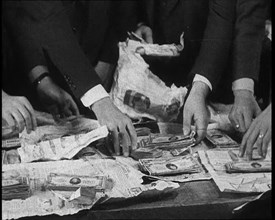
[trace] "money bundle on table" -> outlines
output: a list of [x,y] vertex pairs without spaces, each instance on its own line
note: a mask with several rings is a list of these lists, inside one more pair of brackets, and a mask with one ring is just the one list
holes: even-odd
[[192,173],[198,173],[203,171],[203,169],[197,160],[190,155],[191,156],[182,156],[171,158],[162,158],[144,159],[140,159],[139,161],[141,169],[146,172],[150,175],[157,175],[155,176],[164,175],[169,175],[185,173],[189,174]]
[[104,191],[106,188],[106,183],[107,177],[103,176],[90,176],[70,175],[64,174],[50,173],[50,174],[47,179],[47,188],[51,190],[66,191],[74,191],[81,187],[89,187],[93,188],[97,191]]
[[22,199],[25,199],[29,197],[31,193],[30,194],[30,190],[29,179],[26,177],[21,177],[21,176],[19,177],[6,179],[2,179],[2,200]]
[[225,164],[226,172],[231,173],[248,173],[265,172],[271,172],[272,170],[272,166],[271,161],[259,161],[254,160],[255,161],[232,162],[229,162]]
[[206,137],[215,147],[224,148],[230,148],[239,147],[239,144],[234,140],[230,137],[221,131],[214,129],[212,130],[207,130],[207,134]]

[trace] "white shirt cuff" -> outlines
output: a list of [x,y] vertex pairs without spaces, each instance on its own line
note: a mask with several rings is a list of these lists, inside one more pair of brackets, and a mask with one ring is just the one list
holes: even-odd
[[103,87],[103,86],[99,84],[89,90],[81,97],[81,101],[85,107],[89,107],[96,102],[106,97],[109,97],[109,95]]
[[204,83],[208,85],[209,88],[212,92],[212,85],[209,80],[205,77],[199,74],[196,74],[193,80],[193,82],[198,81],[204,82]]
[[233,91],[238,90],[248,90],[252,92],[254,95],[254,81],[252,79],[248,78],[240,78],[242,79],[235,80],[232,84],[232,89]]

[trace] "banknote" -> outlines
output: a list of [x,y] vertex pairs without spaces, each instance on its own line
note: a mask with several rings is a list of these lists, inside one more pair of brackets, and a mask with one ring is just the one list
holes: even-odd
[[229,162],[225,164],[226,172],[231,173],[249,173],[266,172],[271,172],[272,168],[272,166],[271,161],[245,161],[243,162]]
[[91,187],[95,188],[96,191],[104,191],[106,187],[106,181],[107,177],[103,176],[88,176],[70,175],[54,173],[50,173],[47,180],[47,188],[52,190],[69,191],[74,191],[80,187]]
[[181,148],[173,149],[169,152],[174,156],[181,156],[189,154],[192,154],[192,148],[190,148],[196,144],[193,144],[187,147]]
[[151,175],[157,175],[155,176],[164,175],[170,175],[184,173],[198,173],[202,171],[202,167],[201,166],[197,160],[191,156],[179,156],[181,157],[165,158],[144,159],[140,159],[139,162],[141,169]]
[[214,145],[221,148],[226,148],[239,147],[239,144],[226,134],[221,131],[213,129],[214,130],[207,130],[207,133],[206,138]]

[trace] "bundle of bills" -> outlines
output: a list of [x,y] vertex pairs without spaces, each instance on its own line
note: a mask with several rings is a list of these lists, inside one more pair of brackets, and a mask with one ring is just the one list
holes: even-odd
[[51,190],[66,191],[74,191],[81,187],[91,187],[93,188],[97,191],[103,191],[106,189],[106,185],[107,177],[103,176],[87,176],[71,175],[52,173],[51,172],[47,179],[47,185],[46,187]]
[[219,130],[218,130],[212,129],[214,130],[207,130],[207,134],[206,137],[214,146],[222,148],[228,148],[239,147],[239,144],[227,135]]
[[30,195],[30,190],[29,179],[26,177],[24,177],[20,176],[20,177],[5,179],[2,178],[2,200],[22,199],[24,199],[28,198]]
[[195,132],[193,131],[189,134],[191,135],[182,135],[162,134],[150,134],[149,136],[145,137],[142,138],[138,143],[138,147],[147,147],[156,146],[160,149],[165,149],[169,150],[175,148],[181,148],[190,146],[195,144],[196,141],[194,137],[195,136]]
[[271,172],[272,168],[271,167],[271,161],[246,161],[244,162],[229,162],[225,164],[226,172],[231,173],[248,173],[265,172]]
[[185,156],[181,157],[167,158],[147,159],[143,159],[139,160],[140,166],[143,171],[147,172],[151,175],[157,175],[155,176],[164,175],[168,175],[186,173],[188,174],[193,173],[197,173],[202,172],[202,168],[198,161],[194,158],[191,156]]

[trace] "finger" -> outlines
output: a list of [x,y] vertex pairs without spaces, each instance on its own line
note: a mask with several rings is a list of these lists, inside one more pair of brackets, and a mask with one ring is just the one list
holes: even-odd
[[57,106],[55,105],[51,106],[49,106],[48,109],[50,113],[51,113],[53,117],[56,122],[59,122],[61,117]]
[[[258,134],[258,136],[253,146],[253,150],[256,149],[257,149],[258,153],[262,158],[263,156],[262,151],[261,147],[262,149],[262,146],[263,138],[261,138]],[[253,157],[253,152],[252,155]]]
[[79,111],[77,104],[75,103],[73,99],[72,98],[70,105],[70,109],[73,115],[79,115],[80,114]]
[[208,123],[204,118],[200,116],[199,118],[195,120],[196,131],[197,135],[196,142],[198,143],[206,136],[206,132],[208,124]]
[[129,137],[130,135],[131,142],[131,146],[133,150],[137,149],[137,134],[135,129],[131,121],[128,123],[127,122],[127,127],[126,127],[128,131]]
[[148,31],[145,36],[145,41],[150,44],[153,44],[153,40],[152,31]]
[[265,159],[267,152],[267,148],[268,150],[269,143],[271,139],[271,132],[272,131],[268,130],[265,135],[263,139],[262,146],[262,150],[263,156]]
[[247,143],[249,138],[255,127],[255,123],[252,123],[251,125],[244,135],[242,139],[242,140],[239,151],[239,156],[242,157],[243,157],[247,147]]
[[37,126],[37,123],[33,107],[32,106],[29,101],[25,98],[24,97],[23,104],[24,106],[29,113],[30,117],[31,126],[31,130],[35,130]]
[[239,129],[239,125],[237,119],[235,115],[236,115],[234,108],[229,115],[228,117],[231,123],[234,128],[234,129],[238,131]]
[[62,115],[66,117],[69,117],[73,115],[71,110],[67,107],[63,109],[63,114]]
[[130,143],[130,136],[129,138],[128,133],[125,128],[120,127],[119,129],[120,129],[119,135],[121,146],[123,151],[123,155],[127,157],[129,156],[129,148],[131,144]]
[[255,128],[251,133],[249,136],[249,137],[246,144],[246,157],[250,160],[252,160],[252,155],[253,147],[258,137],[259,133],[259,129]]
[[250,111],[249,110],[246,114],[245,113],[243,117],[244,117],[245,130],[249,129],[250,126],[252,122],[252,115]]
[[26,106],[23,106],[18,109],[18,110],[22,116],[24,121],[25,121],[25,122],[27,133],[30,133],[32,129],[32,123],[31,116],[29,112],[25,107]]
[[113,128],[114,129],[110,130],[112,137],[114,148],[116,155],[120,155],[120,151],[119,140],[119,134],[118,130]]
[[243,114],[237,114],[237,118],[236,119],[237,123],[239,126],[239,131],[243,133],[246,131],[245,125],[244,118]]
[[15,120],[18,126],[19,130],[19,132],[22,132],[25,126],[25,122],[20,112],[17,110],[16,112],[15,110],[12,114],[12,116]]
[[183,133],[184,135],[188,135],[190,132],[191,128],[191,124],[192,116],[189,112],[189,111],[184,108],[183,111]]
[[16,124],[14,119],[10,113],[4,113],[2,117],[2,118],[6,120],[7,124],[11,127],[14,127]]

